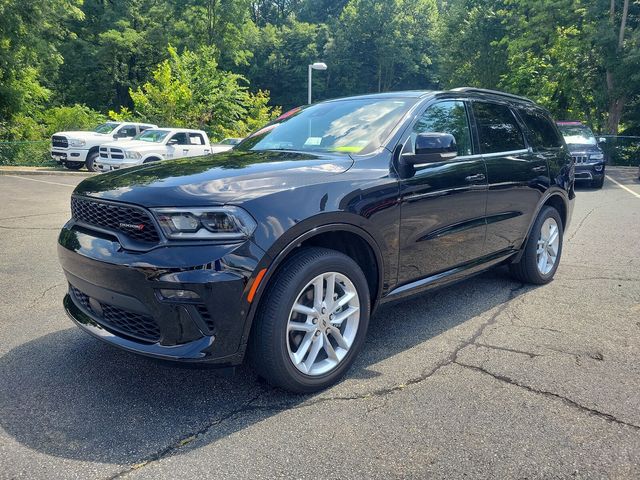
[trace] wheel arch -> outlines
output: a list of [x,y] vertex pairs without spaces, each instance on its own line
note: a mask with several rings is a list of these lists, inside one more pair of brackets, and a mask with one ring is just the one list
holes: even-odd
[[524,239],[520,248],[520,252],[512,259],[511,263],[515,263],[519,261],[523,255],[524,249],[530,237],[534,225],[542,209],[547,206],[550,206],[554,208],[559,212],[563,226],[563,231],[566,231],[566,227],[569,219],[569,202],[562,190],[555,190],[547,193],[540,201],[530,221],[525,238]]
[[277,254],[266,268],[266,272],[262,277],[249,308],[245,322],[245,326],[242,341],[242,348],[246,347],[258,309],[270,282],[284,261],[298,249],[307,246],[319,246],[342,252],[354,260],[362,269],[368,282],[371,299],[371,313],[373,313],[379,302],[384,284],[385,264],[381,250],[377,242],[368,232],[357,226],[347,223],[331,223],[314,227],[290,240],[286,247]]

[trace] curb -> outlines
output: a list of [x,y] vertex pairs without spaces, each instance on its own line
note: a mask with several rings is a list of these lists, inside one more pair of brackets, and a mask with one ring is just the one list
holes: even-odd
[[0,175],[58,175],[67,176],[86,177],[91,176],[96,174],[96,172],[81,172],[65,170],[61,170],[42,168],[35,168],[31,169],[25,168],[24,169],[18,168],[6,168],[0,167]]

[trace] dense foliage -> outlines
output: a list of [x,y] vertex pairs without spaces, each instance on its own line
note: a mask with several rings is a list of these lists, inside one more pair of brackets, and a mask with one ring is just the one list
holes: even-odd
[[529,96],[549,108],[558,118],[584,120],[597,130],[610,133],[640,133],[640,0],[78,0],[0,0],[0,140],[42,139],[55,130],[90,126],[107,114],[112,118],[138,118],[165,125],[203,127],[216,139],[228,135],[244,135],[283,110],[306,102],[307,64],[324,60],[330,68],[314,75],[314,99],[388,90],[444,88],[466,85],[500,89]]

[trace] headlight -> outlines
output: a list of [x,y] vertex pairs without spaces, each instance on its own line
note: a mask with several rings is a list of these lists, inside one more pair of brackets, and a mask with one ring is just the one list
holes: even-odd
[[253,233],[257,226],[255,220],[245,211],[238,207],[229,206],[225,207],[197,208],[158,208],[152,210],[166,236],[171,239],[196,240],[202,239],[215,240],[239,240],[247,238]]
[[125,151],[124,154],[125,154],[125,158],[130,159],[140,159],[142,156],[140,152],[132,151]]
[[86,145],[86,141],[81,139],[70,139],[69,141],[69,145],[73,147],[81,147]]
[[603,153],[594,153],[589,155],[590,160],[602,160],[604,157]]

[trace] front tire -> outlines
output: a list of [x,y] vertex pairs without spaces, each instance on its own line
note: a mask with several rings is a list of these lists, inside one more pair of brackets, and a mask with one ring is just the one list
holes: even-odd
[[553,279],[561,258],[563,239],[563,225],[558,211],[554,207],[547,206],[542,208],[534,225],[519,262],[508,265],[513,276],[522,282],[541,285],[548,283]]
[[95,167],[95,162],[99,155],[100,154],[96,151],[97,152],[90,153],[87,158],[85,162],[86,167],[88,171],[93,172],[97,172],[98,170],[96,166]]
[[604,181],[604,173],[602,177],[598,180],[595,180],[591,182],[591,187],[596,189],[600,189],[603,187]]
[[81,169],[84,165],[83,163],[79,162],[65,162],[64,164],[65,168],[69,169],[70,170],[77,170]]
[[353,259],[329,248],[302,248],[287,259],[270,281],[261,302],[252,333],[250,351],[252,363],[257,372],[271,384],[296,393],[309,393],[324,389],[337,382],[350,367],[361,348],[368,328],[370,308],[370,296],[367,281],[362,271]]

